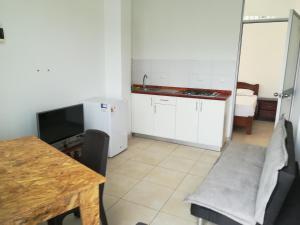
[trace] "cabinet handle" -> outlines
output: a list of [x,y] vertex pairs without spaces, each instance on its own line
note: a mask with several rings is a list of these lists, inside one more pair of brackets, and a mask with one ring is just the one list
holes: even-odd
[[170,100],[164,99],[160,99],[160,101],[168,102]]
[[151,96],[151,106],[153,106],[153,98]]
[[203,110],[203,102],[201,100],[200,108],[200,112],[204,111]]
[[156,114],[156,105],[154,105],[154,114]]
[[198,111],[198,102],[196,102],[196,111]]

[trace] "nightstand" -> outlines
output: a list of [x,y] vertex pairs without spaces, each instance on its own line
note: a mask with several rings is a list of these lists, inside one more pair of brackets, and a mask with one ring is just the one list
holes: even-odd
[[258,120],[275,121],[277,109],[277,99],[275,98],[258,98],[258,107],[257,118]]

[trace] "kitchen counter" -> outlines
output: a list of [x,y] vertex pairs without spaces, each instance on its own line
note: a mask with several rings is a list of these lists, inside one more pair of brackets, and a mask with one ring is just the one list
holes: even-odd
[[[175,87],[159,86],[147,85],[145,89],[144,90],[143,85],[135,84],[133,85],[132,86],[132,93],[140,94],[157,95],[165,96],[182,97],[188,98],[205,99],[218,100],[225,101],[232,95],[231,91],[225,90],[202,89],[189,88]],[[215,94],[211,96],[199,95],[187,94],[190,92],[204,92],[213,94]]]

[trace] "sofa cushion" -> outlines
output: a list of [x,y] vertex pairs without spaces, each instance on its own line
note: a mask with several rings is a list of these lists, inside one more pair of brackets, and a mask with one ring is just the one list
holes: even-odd
[[255,211],[255,205],[259,181],[263,166],[265,154],[265,149],[261,147],[234,143],[230,143],[219,160],[202,183],[196,192],[186,198],[189,203],[195,204],[204,207],[222,214],[235,221],[241,224],[250,225],[257,224],[254,219]]
[[[264,219],[264,225],[273,225],[275,222],[279,214],[281,209],[283,209],[283,204],[287,196],[294,181],[298,174],[298,169],[296,165],[295,159],[294,140],[292,123],[287,120],[285,125],[287,133],[287,137],[285,142],[288,155],[288,165],[281,170],[279,172],[278,180],[275,188],[268,203]],[[289,224],[287,223],[281,223],[284,224]]]
[[280,120],[277,125],[273,133],[270,141],[266,151],[265,161],[260,179],[259,186],[257,194],[255,210],[255,218],[258,223],[263,224],[267,205],[276,186],[278,179],[279,170],[286,166],[288,161],[288,154],[286,149],[285,142],[287,135],[285,127],[285,120]]

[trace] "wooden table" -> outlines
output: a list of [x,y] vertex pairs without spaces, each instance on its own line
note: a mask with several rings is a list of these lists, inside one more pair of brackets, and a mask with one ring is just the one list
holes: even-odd
[[99,225],[99,184],[105,183],[105,178],[69,157],[35,137],[27,137],[9,141],[0,141],[0,225],[31,225],[38,224],[74,208],[80,207],[81,217],[83,225]]

